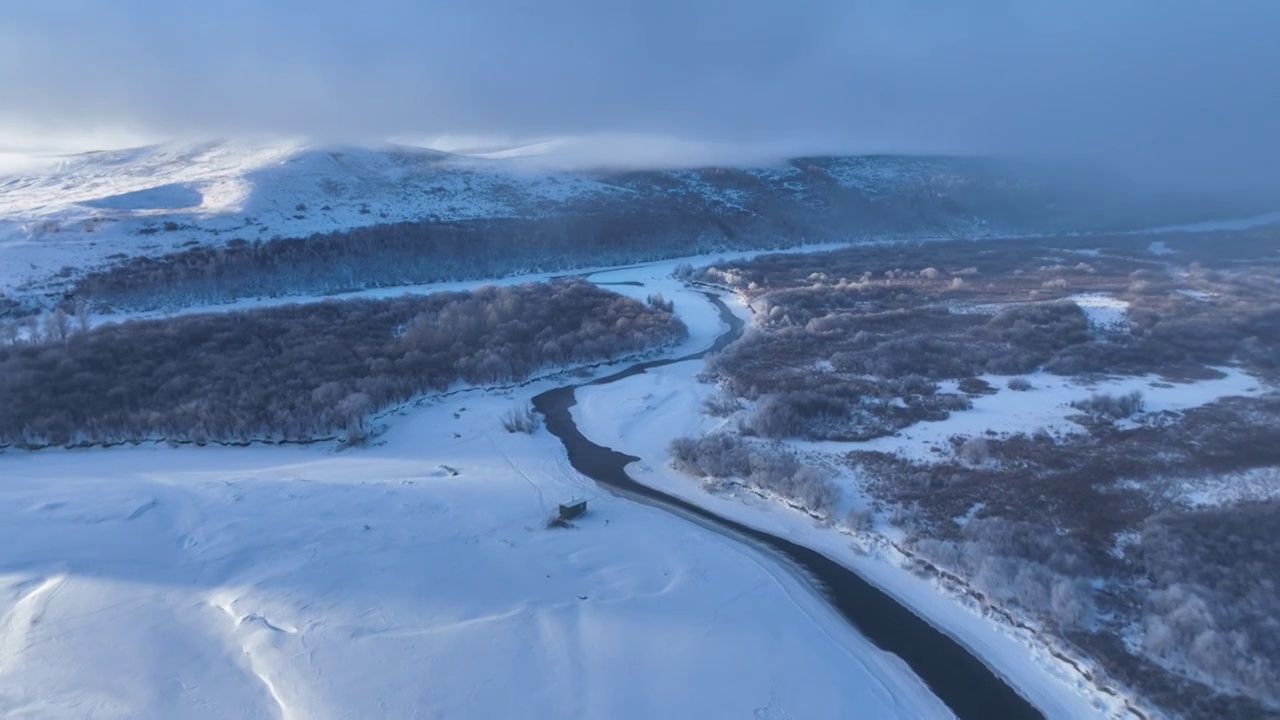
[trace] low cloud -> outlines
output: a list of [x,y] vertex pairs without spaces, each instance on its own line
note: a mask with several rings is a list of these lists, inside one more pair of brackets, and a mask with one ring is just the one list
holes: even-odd
[[475,136],[505,138],[511,146],[551,138],[589,138],[577,146],[642,163],[646,139],[712,157],[822,151],[965,152],[1031,154],[1113,164],[1122,169],[1207,185],[1279,187],[1280,146],[1272,131],[1280,104],[1280,90],[1271,77],[1280,65],[1280,5],[1262,0],[1076,0],[800,0],[747,4],[725,0],[627,2],[480,0],[464,3],[221,0],[216,3],[176,3],[169,0],[47,0],[8,7],[0,24],[0,126],[67,133],[108,131],[162,135],[274,133],[357,141],[402,137]]

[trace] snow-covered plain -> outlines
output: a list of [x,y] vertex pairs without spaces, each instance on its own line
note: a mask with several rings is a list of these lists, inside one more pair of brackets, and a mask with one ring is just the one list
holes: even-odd
[[[899,661],[871,647],[786,569],[757,551],[657,510],[612,497],[572,470],[554,437],[511,435],[500,429],[500,415],[553,383],[544,381],[518,390],[461,393],[391,412],[374,447],[140,448],[0,454],[0,651],[0,713],[56,717],[283,717],[399,716],[452,717],[845,717],[855,708],[868,717],[929,717],[949,714]],[[1051,717],[1119,716],[1120,700],[1102,695],[1042,646],[903,569],[892,548],[865,543],[752,493],[712,495],[666,466],[669,440],[714,429],[719,422],[698,412],[714,388],[695,381],[702,364],[687,361],[608,385],[579,389],[575,417],[589,438],[643,458],[631,468],[638,479],[742,521],[804,543],[846,563],[971,648]],[[1053,376],[1032,376],[1033,391],[1005,391],[975,399],[975,409],[864,445],[926,460],[953,435],[1072,428],[1069,402],[1097,391],[1145,390],[1150,411],[1176,411],[1223,395],[1259,392],[1253,378],[1228,368],[1224,379],[1166,388],[1140,377],[1081,386]],[[674,356],[702,349],[725,328],[714,307],[697,291],[670,277],[675,261],[591,273],[591,280],[637,299],[658,292],[673,300],[692,335]],[[546,529],[557,502],[573,496],[588,497],[592,511],[571,530]]]
[[[784,567],[759,551],[657,510],[613,497],[571,469],[558,442],[544,431],[531,437],[503,432],[499,415],[551,385],[550,381],[507,392],[463,392],[386,415],[386,430],[370,448],[339,451],[332,446],[174,449],[162,446],[0,455],[0,715],[72,718],[277,717],[602,718],[918,718],[950,715],[898,659],[872,647]],[[696,340],[707,344],[720,328],[706,299],[687,291],[675,299]],[[557,503],[573,496],[588,498],[590,511],[570,529],[547,529]],[[664,280],[628,291],[678,293],[675,282]]]

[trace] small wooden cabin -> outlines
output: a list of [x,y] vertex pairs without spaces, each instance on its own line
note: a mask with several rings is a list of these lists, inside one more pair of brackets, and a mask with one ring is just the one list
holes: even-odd
[[570,501],[559,504],[559,515],[561,519],[568,520],[579,516],[585,513],[586,509],[586,499],[571,499]]

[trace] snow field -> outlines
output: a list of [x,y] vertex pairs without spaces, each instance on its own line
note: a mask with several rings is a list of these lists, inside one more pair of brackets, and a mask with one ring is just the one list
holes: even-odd
[[[0,158],[0,290],[31,280],[49,279],[64,266],[82,269],[103,264],[114,254],[141,255],[168,252],[189,241],[214,242],[235,238],[268,239],[276,235],[298,237],[374,224],[437,217],[448,220],[538,214],[573,196],[616,193],[617,189],[579,174],[546,172],[517,163],[462,157],[419,148],[388,146],[378,149],[320,146],[299,139],[276,141],[227,141],[174,143],[20,163],[18,158]],[[142,234],[142,229],[160,229],[167,221],[180,229]]]
[[[0,715],[79,718],[326,717],[591,718],[924,718],[950,715],[899,660],[870,646],[791,573],[760,552],[658,510],[611,497],[569,467],[560,444],[544,430],[531,437],[503,432],[499,416],[551,384],[543,382],[514,393],[470,391],[390,415],[388,430],[370,448],[335,451],[332,446],[169,449],[164,446],[0,454],[0,709]],[[676,294],[663,267],[652,280],[689,320],[695,343],[708,343],[720,329],[708,302],[697,293]],[[546,529],[557,503],[573,495],[589,499],[589,512],[569,529]]]
[[[1123,395],[1136,390],[1144,394],[1146,416],[1177,413],[1229,396],[1255,396],[1266,392],[1257,379],[1237,368],[1222,367],[1223,378],[1173,384],[1154,376],[1108,378],[1082,383],[1072,378],[1041,372],[1020,376],[1031,382],[1032,390],[1019,392],[1006,388],[1007,376],[982,376],[997,392],[992,395],[972,397],[973,409],[953,413],[944,421],[918,423],[893,435],[859,443],[809,442],[797,443],[804,448],[842,453],[854,449],[893,453],[916,462],[933,462],[952,458],[950,437],[1003,436],[1019,433],[1033,433],[1042,429],[1055,435],[1086,432],[1085,428],[1068,418],[1082,413],[1070,405],[1099,393]],[[1143,414],[1131,420],[1120,421],[1121,426],[1132,426],[1143,421]],[[941,383],[943,392],[956,392],[955,382]]]

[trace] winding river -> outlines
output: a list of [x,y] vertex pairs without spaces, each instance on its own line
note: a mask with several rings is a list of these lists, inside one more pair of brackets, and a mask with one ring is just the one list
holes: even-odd
[[588,382],[556,388],[533,397],[533,405],[545,418],[547,429],[564,443],[572,467],[619,495],[662,509],[736,539],[772,555],[810,584],[859,632],[878,647],[901,658],[961,720],[1013,720],[1043,718],[1042,714],[969,650],[845,566],[816,551],[718,515],[682,499],[634,481],[625,471],[626,465],[639,459],[594,443],[581,434],[569,410],[576,402],[575,391],[580,386],[609,384],[666,365],[697,360],[719,351],[742,335],[744,323],[714,293],[704,293],[730,326],[708,350],[679,358],[637,363],[617,373]]

